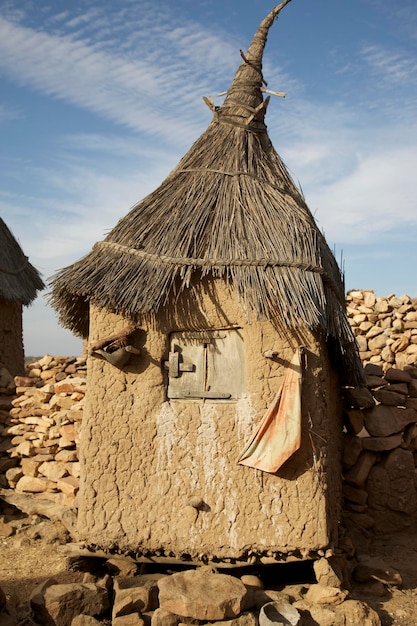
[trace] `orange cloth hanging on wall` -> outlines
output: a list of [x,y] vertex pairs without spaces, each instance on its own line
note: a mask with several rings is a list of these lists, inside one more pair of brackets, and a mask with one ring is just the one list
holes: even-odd
[[283,382],[278,392],[253,435],[238,459],[238,464],[245,465],[271,473],[275,473],[301,445],[301,400],[302,378],[302,355],[305,350],[301,347],[296,350],[290,365],[286,371]]

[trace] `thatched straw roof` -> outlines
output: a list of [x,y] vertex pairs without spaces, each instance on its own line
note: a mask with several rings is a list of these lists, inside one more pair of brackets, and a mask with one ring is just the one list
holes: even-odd
[[334,339],[344,359],[350,360],[349,370],[355,370],[356,345],[346,316],[344,287],[340,270],[303,197],[271,143],[264,121],[268,99],[264,100],[264,81],[262,73],[262,57],[269,29],[280,11],[291,0],[285,0],[263,20],[236,74],[222,106],[216,108],[209,99],[205,99],[214,114],[212,122],[160,186],[132,209],[88,255],[58,273],[52,281],[51,302],[59,312],[62,324],[85,337],[88,332],[88,306],[90,302],[133,319],[141,314],[156,312],[174,292],[188,287],[192,275],[221,277],[233,284],[249,317],[260,319],[279,318],[287,328],[307,327]]
[[38,271],[30,264],[28,259],[24,254],[20,246],[7,226],[4,221],[0,218],[0,298],[12,302],[28,305],[35,299],[38,291],[43,289],[45,285],[42,280]]

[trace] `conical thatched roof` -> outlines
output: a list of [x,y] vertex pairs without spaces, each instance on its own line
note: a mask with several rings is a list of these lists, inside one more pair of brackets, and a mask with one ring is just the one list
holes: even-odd
[[279,318],[287,328],[307,327],[334,339],[350,371],[356,368],[356,345],[346,316],[344,286],[338,266],[304,200],[270,141],[264,121],[267,102],[263,96],[262,56],[268,32],[279,12],[291,0],[285,0],[266,17],[256,33],[221,107],[217,109],[206,99],[214,114],[212,122],[161,185],[131,210],[115,227],[103,241],[96,244],[88,255],[58,273],[52,282],[51,302],[60,313],[62,323],[77,333],[86,336],[88,332],[88,302],[134,319],[140,314],[156,312],[173,292],[186,288],[192,275],[222,277],[233,284],[248,315],[260,319]]
[[12,302],[28,305],[36,298],[37,292],[45,287],[38,271],[30,264],[28,259],[24,254],[20,246],[7,226],[4,221],[0,218],[0,298]]

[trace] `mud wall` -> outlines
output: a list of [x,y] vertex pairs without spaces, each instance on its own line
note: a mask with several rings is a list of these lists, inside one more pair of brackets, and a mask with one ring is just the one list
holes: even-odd
[[[194,318],[187,317],[189,303],[179,301],[175,307],[166,307],[166,316],[142,321],[141,355],[133,357],[123,371],[95,357],[89,357],[86,402],[80,439],[81,483],[77,498],[79,530],[85,542],[108,549],[116,545],[123,551],[181,558],[249,559],[256,556],[280,559],[292,554],[305,557],[335,542],[341,502],[341,415],[336,375],[329,369],[325,346],[310,335],[291,339],[285,338],[269,323],[248,323],[230,294],[210,292],[202,295],[199,302],[193,304]],[[201,399],[167,399],[167,374],[162,365],[169,357],[169,334],[176,330],[222,329],[238,326],[243,337],[246,389],[237,401]],[[301,343],[306,344],[308,361],[303,391],[302,448],[274,475],[238,465],[237,460],[257,423],[275,396],[295,349]],[[121,317],[91,308],[91,343],[121,330],[127,322]],[[280,355],[272,360],[264,357],[266,350]]]
[[24,355],[23,340],[22,317],[22,304],[10,302],[0,298],[0,337],[1,349],[0,360],[3,364],[13,376],[24,374]]

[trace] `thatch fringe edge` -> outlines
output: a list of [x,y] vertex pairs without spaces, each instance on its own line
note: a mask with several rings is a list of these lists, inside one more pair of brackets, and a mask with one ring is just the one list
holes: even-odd
[[[147,260],[166,265],[205,267],[227,267],[231,266],[252,267],[284,267],[295,268],[320,274],[325,275],[323,267],[296,261],[281,260],[268,258],[254,259],[204,259],[187,257],[175,257],[147,252],[143,250],[130,247],[114,242],[106,241],[102,241],[97,243],[92,247],[95,249],[103,247],[107,247],[115,251],[134,256]],[[330,282],[330,278],[326,275],[326,279]]]

